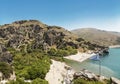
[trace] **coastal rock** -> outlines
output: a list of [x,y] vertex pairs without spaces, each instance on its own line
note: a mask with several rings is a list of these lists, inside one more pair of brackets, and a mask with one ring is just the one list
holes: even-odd
[[78,71],[80,72],[75,72],[74,74],[74,78],[77,79],[78,77],[84,79],[84,80],[95,81],[102,81],[106,79],[108,79],[103,76],[100,76],[100,77],[97,75],[89,71],[84,69],[85,70]]
[[114,77],[112,77],[110,78],[111,84],[120,84],[120,80]]

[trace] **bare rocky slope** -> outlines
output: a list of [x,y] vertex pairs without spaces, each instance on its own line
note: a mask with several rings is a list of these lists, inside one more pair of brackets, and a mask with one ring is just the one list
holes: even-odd
[[34,49],[42,49],[47,51],[48,50],[51,48],[55,48],[57,49],[62,48],[68,46],[72,46],[72,47],[77,49],[80,48],[86,48],[95,50],[93,49],[98,48],[104,47],[102,46],[96,45],[92,43],[91,43],[88,41],[83,40],[85,39],[79,38],[74,34],[69,31],[64,29],[64,28],[56,26],[49,26],[40,22],[36,20],[20,20],[22,21],[18,21],[11,23],[13,24],[7,24],[0,26],[0,45],[4,45],[4,47],[11,47],[17,50],[20,50],[24,48],[26,51],[26,48],[30,45],[31,45],[30,47]]

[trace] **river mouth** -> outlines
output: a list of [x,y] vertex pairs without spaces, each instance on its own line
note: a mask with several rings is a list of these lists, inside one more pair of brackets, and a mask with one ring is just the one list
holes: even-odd
[[[120,48],[112,48],[108,50],[110,51],[108,52],[110,52],[108,56],[104,56],[100,57],[101,63],[101,75],[105,76],[109,78],[110,77],[115,77],[119,79],[120,79],[120,61],[119,63],[120,59]],[[79,71],[83,69],[86,69],[96,74],[100,74],[99,71],[100,69],[99,68],[100,64],[99,66],[99,61],[96,61],[88,59],[89,60],[87,60],[83,62],[82,63],[71,60],[68,60],[66,63],[70,66],[76,71]]]

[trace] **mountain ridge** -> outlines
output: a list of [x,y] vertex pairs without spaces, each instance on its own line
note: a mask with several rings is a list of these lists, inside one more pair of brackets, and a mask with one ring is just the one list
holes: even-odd
[[94,28],[80,28],[82,29],[77,29],[70,31],[73,33],[77,35],[79,36],[77,37],[80,37],[94,43],[100,45],[107,46],[116,45],[120,45],[120,39],[119,41],[120,37],[120,33],[119,32],[107,31]]

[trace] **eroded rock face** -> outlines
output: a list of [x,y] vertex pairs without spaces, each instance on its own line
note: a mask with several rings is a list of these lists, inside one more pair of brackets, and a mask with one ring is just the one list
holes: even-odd
[[[73,43],[68,42],[67,44],[68,39],[69,41],[73,41],[70,39],[74,37],[68,38],[66,37],[70,35],[70,33],[69,32],[60,27],[54,26],[48,26],[38,21],[34,20],[26,21],[27,20],[23,20],[21,21],[17,21],[11,24],[1,26],[0,31],[0,38],[4,39],[6,42],[7,47],[12,47],[17,49],[18,48],[23,45],[30,43],[31,41],[34,42],[33,47],[34,48],[39,48],[40,46],[45,47],[49,47],[53,45],[56,45],[58,49],[62,45],[61,43],[65,44],[63,45],[65,46],[69,45],[70,46],[75,46],[76,44],[72,42]],[[46,46],[42,44],[46,44],[48,46]]]

